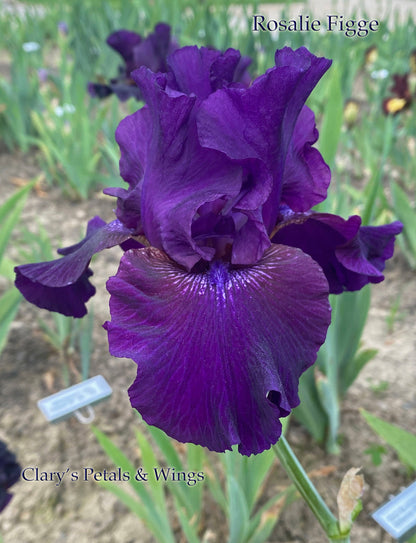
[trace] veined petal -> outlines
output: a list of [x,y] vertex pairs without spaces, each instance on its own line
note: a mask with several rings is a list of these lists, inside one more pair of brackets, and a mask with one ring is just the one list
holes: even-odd
[[41,308],[61,313],[67,316],[80,317],[84,316],[87,312],[85,305],[89,298],[95,294],[95,289],[88,280],[92,273],[88,266],[93,255],[102,250],[123,243],[131,236],[131,231],[127,229],[117,220],[107,224],[97,216],[89,222],[86,237],[78,244],[59,251],[66,256],[53,261],[22,265],[15,268],[16,276],[15,285],[27,300]]
[[140,412],[147,423],[157,426],[176,439],[203,445],[215,451],[223,451],[238,443],[241,454],[260,453],[277,441],[281,433],[280,417],[286,417],[299,402],[297,391],[299,377],[315,360],[317,352],[325,337],[330,320],[327,282],[319,266],[309,257],[297,249],[273,245],[256,265],[234,268],[216,260],[205,272],[191,273],[179,267],[162,252],[153,248],[129,251],[123,256],[117,275],[108,280],[112,321],[104,325],[108,332],[110,351],[113,356],[132,358],[138,365],[137,377],[129,391],[132,405]]

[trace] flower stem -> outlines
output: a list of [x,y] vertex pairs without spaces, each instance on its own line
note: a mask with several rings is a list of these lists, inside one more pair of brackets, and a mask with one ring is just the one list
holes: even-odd
[[273,448],[280,462],[315,516],[324,530],[330,542],[345,543],[349,543],[350,539],[349,534],[341,534],[338,521],[326,504],[309,478],[284,436],[281,436],[278,442]]

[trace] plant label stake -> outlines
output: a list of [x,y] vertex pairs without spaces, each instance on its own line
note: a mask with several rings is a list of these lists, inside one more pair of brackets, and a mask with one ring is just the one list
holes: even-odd
[[[50,422],[59,422],[74,414],[80,422],[86,424],[91,422],[94,418],[94,413],[92,406],[108,398],[112,393],[112,389],[103,376],[98,375],[42,399],[37,402],[39,408],[45,417]],[[83,408],[87,408],[87,416],[84,416],[79,410]]]
[[407,541],[416,531],[416,482],[405,489],[399,494],[375,511],[372,516],[378,524],[400,543]]

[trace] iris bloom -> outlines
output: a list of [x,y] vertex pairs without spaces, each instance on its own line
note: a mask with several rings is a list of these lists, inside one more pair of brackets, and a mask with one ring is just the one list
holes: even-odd
[[204,445],[215,451],[223,451],[238,443],[241,454],[259,453],[277,441],[281,433],[280,418],[286,417],[299,402],[297,390],[300,375],[314,363],[330,322],[328,294],[360,289],[364,284],[382,282],[386,258],[392,257],[394,237],[403,227],[397,222],[381,227],[363,227],[357,215],[346,220],[335,215],[311,212],[311,208],[325,199],[331,173],[314,145],[318,137],[313,113],[304,102],[331,62],[313,55],[306,48],[277,50],[274,66],[248,86],[234,81],[241,58],[237,50],[223,52],[186,46],[170,55],[167,73],[156,73],[143,66],[131,74],[147,105],[121,122],[115,135],[121,151],[120,174],[129,186],[105,191],[117,198],[116,220],[106,225],[98,216],[89,222],[85,239],[77,245],[59,251],[64,257],[54,261],[17,267],[16,285],[30,302],[44,308],[79,317],[86,313],[85,303],[95,292],[89,281],[89,261],[95,252],[120,244],[124,251],[117,274],[109,280],[111,321],[105,324],[112,356],[132,358],[138,365],[137,377],[129,390],[131,403],[148,423],[159,427],[177,440]]
[[412,97],[409,85],[409,74],[405,73],[406,74],[393,74],[394,83],[390,89],[392,96],[383,100],[382,106],[385,114],[390,114],[394,115],[402,111],[410,106],[412,102]]
[[410,107],[416,94],[415,92],[416,82],[416,49],[411,51],[409,58],[410,69],[407,73],[401,74],[393,74],[393,79],[394,83],[389,90],[394,95],[384,99],[382,106],[384,113],[394,115]]
[[0,440],[0,512],[7,506],[13,496],[8,491],[9,488],[17,482],[20,476],[20,465],[17,463],[15,455],[9,451],[5,443]]
[[121,55],[125,65],[119,67],[119,75],[115,78],[111,79],[109,83],[88,83],[88,90],[91,96],[100,98],[104,98],[115,93],[120,100],[124,101],[132,97],[138,100],[142,99],[140,91],[133,80],[130,76],[131,72],[141,66],[146,66],[155,72],[160,71],[165,72],[167,68],[166,60],[168,55],[174,51],[178,46],[175,40],[171,38],[171,30],[169,25],[160,23],[155,26],[154,31],[145,38],[134,32],[126,30],[120,30],[113,33],[107,38],[108,45]]

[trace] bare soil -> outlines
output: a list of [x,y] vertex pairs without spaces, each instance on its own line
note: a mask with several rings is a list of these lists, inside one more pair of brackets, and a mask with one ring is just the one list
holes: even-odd
[[[366,367],[349,391],[342,408],[342,446],[340,456],[329,456],[315,444],[304,429],[295,423],[291,425],[288,438],[307,470],[321,473],[314,481],[334,511],[338,488],[344,473],[352,466],[361,467],[366,481],[362,512],[353,530],[353,543],[389,543],[394,541],[376,525],[370,515],[381,504],[412,480],[392,450],[388,450],[380,466],[374,466],[365,451],[373,444],[382,443],[370,430],[358,412],[360,407],[414,432],[416,424],[416,368],[414,357],[416,342],[416,287],[415,276],[398,250],[388,265],[385,282],[373,288],[372,304],[363,339],[365,348],[378,348],[378,354]],[[37,467],[42,471],[75,471],[90,467],[99,470],[113,468],[89,427],[72,418],[55,425],[47,423],[37,406],[38,400],[63,388],[63,362],[48,342],[39,325],[39,318],[50,319],[49,313],[23,302],[11,330],[8,343],[0,360],[1,406],[0,436],[17,455],[22,467]],[[155,541],[140,521],[111,494],[92,481],[65,481],[59,486],[49,481],[21,481],[13,487],[13,500],[0,516],[0,531],[6,543],[85,543],[91,541],[102,543],[150,543]],[[94,283],[98,291],[92,302],[95,317],[94,344],[90,375],[102,374],[114,389],[110,400],[96,406],[94,424],[116,442],[136,464],[140,465],[139,451],[135,447],[134,429],[140,423],[130,406],[126,390],[135,377],[135,363],[109,356],[106,334],[101,325],[109,318],[105,280],[116,272],[120,255],[118,247],[97,255],[94,261]],[[28,198],[21,224],[36,232],[38,222],[47,229],[55,247],[66,246],[80,240],[86,220],[97,214],[111,221],[114,201],[97,193],[87,202],[71,202],[62,198],[57,190],[43,187],[43,191],[33,191]],[[325,540],[321,530],[303,502],[299,500],[285,510],[268,543],[320,543]],[[0,153],[0,180],[4,199],[14,191],[19,180],[27,180],[40,173],[34,155],[11,154],[2,149]],[[204,530],[206,542],[221,543],[226,541],[225,521],[211,502],[207,501]],[[284,474],[278,467],[266,491],[269,496],[288,483]],[[399,309],[391,327],[392,306],[400,299]],[[80,377],[70,368],[72,382],[76,382]],[[11,244],[10,256],[18,258],[16,248]],[[79,361],[74,357],[71,368],[79,367]]]

